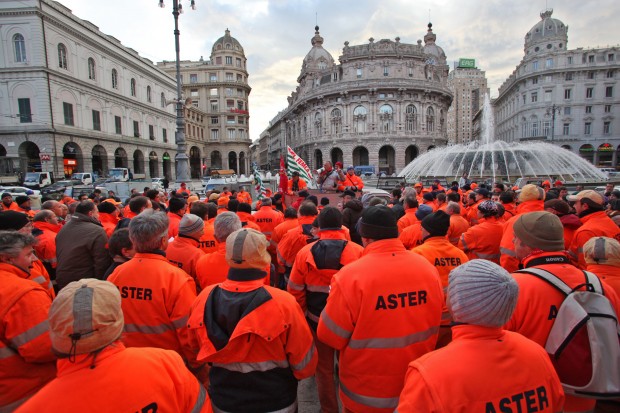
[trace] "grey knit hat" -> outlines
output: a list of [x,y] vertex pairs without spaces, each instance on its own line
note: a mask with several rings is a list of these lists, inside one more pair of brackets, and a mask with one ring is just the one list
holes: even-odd
[[179,227],[179,235],[190,236],[199,233],[203,230],[204,226],[204,222],[201,218],[196,215],[192,214],[184,214],[180,222]]
[[454,321],[468,324],[491,327],[501,327],[509,320],[516,306],[519,288],[517,283],[507,271],[498,265],[490,261],[481,259],[474,259],[458,267],[451,271],[449,277],[447,305],[451,312]]

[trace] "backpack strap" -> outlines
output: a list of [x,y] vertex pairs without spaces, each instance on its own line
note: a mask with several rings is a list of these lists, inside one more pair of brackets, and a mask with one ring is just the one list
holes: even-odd
[[594,292],[599,293],[597,294],[605,295],[604,292],[602,284],[598,276],[597,277],[594,273],[587,271],[583,271],[584,275],[586,276],[587,284],[592,286]]
[[552,273],[546,270],[538,268],[531,267],[529,268],[516,271],[519,273],[524,273],[532,275],[546,282],[558,290],[566,296],[567,296],[572,292],[572,288],[568,285],[562,280],[558,277]]

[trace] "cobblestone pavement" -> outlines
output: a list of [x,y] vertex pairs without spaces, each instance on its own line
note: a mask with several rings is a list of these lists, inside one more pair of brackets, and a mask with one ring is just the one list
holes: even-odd
[[321,413],[320,404],[318,399],[318,395],[316,383],[314,376],[300,381],[298,388],[298,413]]

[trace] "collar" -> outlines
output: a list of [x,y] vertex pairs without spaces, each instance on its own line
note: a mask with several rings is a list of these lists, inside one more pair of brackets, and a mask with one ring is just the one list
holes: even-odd
[[27,279],[28,278],[30,274],[22,269],[18,267],[11,264],[5,263],[0,263],[0,272],[6,272],[21,278]]
[[397,238],[389,238],[375,241],[369,244],[365,247],[362,255],[385,253],[400,252],[407,251],[402,242]]
[[180,243],[181,242],[188,244],[190,244],[197,247],[199,242],[199,240],[196,240],[196,239],[189,236],[183,234],[179,234],[176,239],[178,239]]
[[38,222],[33,222],[33,226],[38,229],[43,230],[48,230],[53,232],[58,233],[59,231],[62,227],[62,225],[58,224],[54,225],[44,221],[36,221]]
[[256,269],[252,268],[248,269],[230,268],[227,277],[228,280],[239,282],[254,281],[260,280],[262,284],[262,281],[267,274],[264,270]]
[[298,218],[298,223],[299,225],[312,224],[316,218],[318,216],[302,216]]
[[340,229],[323,229],[325,230],[320,230],[318,234],[320,239],[333,239],[342,240],[346,239],[346,237],[344,233],[344,230]]
[[91,369],[96,368],[96,364],[125,350],[125,346],[119,341],[115,341],[115,342],[105,347],[101,350],[95,353],[89,353],[76,355],[74,362],[70,362],[68,358],[62,358],[57,361],[57,367],[58,371],[57,376],[61,377],[86,368],[90,368]]
[[587,222],[592,219],[600,218],[602,216],[607,216],[606,211],[602,211],[592,210],[589,209],[585,211],[578,215],[579,219],[585,224]]
[[147,253],[142,253],[136,252],[136,253],[132,259],[154,259],[156,260],[167,261],[165,253],[165,251],[159,250],[155,250]]
[[426,237],[423,241],[424,244],[431,245],[452,245],[448,239],[444,236],[433,236],[431,235]]
[[551,252],[546,252],[534,253],[523,259],[522,262],[523,268],[527,268],[535,266],[553,264],[570,264],[570,261],[568,257],[565,252],[559,251],[555,251]]
[[526,201],[519,204],[516,208],[517,213],[520,214],[537,211],[543,211],[544,209],[544,201],[540,200],[533,200],[531,201]]
[[496,340],[506,335],[506,332],[500,327],[490,327],[466,324],[460,324],[452,326],[452,341],[463,340]]

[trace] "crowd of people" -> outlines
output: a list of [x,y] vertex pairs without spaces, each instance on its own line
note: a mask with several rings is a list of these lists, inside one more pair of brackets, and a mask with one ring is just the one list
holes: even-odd
[[113,192],[85,194],[78,199],[44,200],[39,211],[32,211],[27,202],[2,193],[0,232],[0,411],[293,412],[298,410],[298,381],[315,376],[321,412],[580,412],[619,411],[618,400],[597,401],[596,397],[567,390],[561,371],[545,349],[566,295],[536,274],[545,271],[573,290],[590,291],[596,283],[617,316],[620,305],[620,193],[608,185],[604,194],[591,190],[568,191],[561,181],[508,189],[504,184],[480,185],[464,176],[460,181],[402,184],[391,192],[390,199],[361,195],[364,183],[354,170],[326,162],[318,183],[341,197],[335,206],[294,172],[281,189],[254,200],[246,188],[213,190],[201,196],[184,185],[172,193],[147,188],[122,202]]

